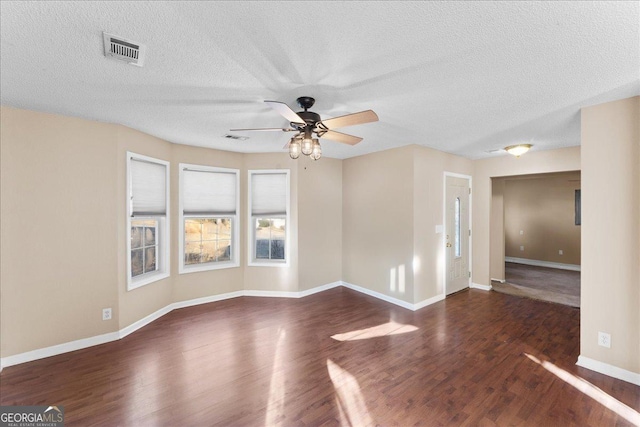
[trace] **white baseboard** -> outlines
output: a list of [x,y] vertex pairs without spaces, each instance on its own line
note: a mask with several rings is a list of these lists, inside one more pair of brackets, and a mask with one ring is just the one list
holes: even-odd
[[185,308],[198,305],[230,299],[239,297],[244,296],[244,291],[235,291],[232,292],[210,296],[176,302],[171,304],[171,310]]
[[414,304],[380,293],[380,292],[375,291],[362,287],[346,282],[342,281],[341,284],[345,287],[359,292],[379,299],[399,306],[410,310],[414,311]]
[[348,288],[410,310],[415,311],[445,299],[445,294],[437,295],[415,304],[410,303],[369,289],[341,281],[335,282],[298,292],[249,290],[245,290],[181,301],[172,303],[154,312],[118,331],[35,350],[11,356],[0,358],[0,369],[7,367],[69,352],[121,339],[125,337],[174,310],[243,296],[258,297],[271,297],[300,298],[341,286]]
[[440,294],[415,304],[404,301],[366,288],[342,281],[341,284],[345,287],[356,291],[379,299],[410,310],[415,311],[440,301],[444,300],[445,296],[444,294]]
[[576,271],[581,271],[581,266],[573,264],[567,264],[545,261],[535,260],[513,257],[505,257],[505,262],[508,262],[535,266],[567,270]]
[[413,311],[415,311],[443,300],[445,299],[446,295],[443,293],[427,299],[413,305]]
[[0,368],[3,368],[53,356],[82,349],[118,340],[119,338],[119,332],[113,332],[104,334],[43,348],[30,351],[6,357],[0,359]]
[[580,355],[576,364],[578,366],[618,379],[640,386],[640,373],[636,373],[602,362]]
[[304,297],[331,289],[342,286],[342,282],[341,281],[337,281],[328,284],[316,287],[306,290],[298,292],[298,297],[300,298]]
[[117,340],[125,337],[143,327],[149,324],[168,313],[172,311],[171,304],[158,310],[122,329],[117,332],[118,336]]
[[[490,285],[485,285],[474,283],[472,282],[469,287],[473,289],[479,289],[481,290],[488,291],[492,290],[492,286]],[[494,280],[493,278],[492,280]]]
[[125,337],[174,310],[243,296],[257,296],[299,298],[340,286],[340,281],[298,292],[263,291],[247,290],[233,292],[176,302],[168,305],[118,331],[92,337],[77,340],[53,346],[17,354],[12,356],[0,358],[0,371],[5,367],[11,366],[70,352],[121,339]]

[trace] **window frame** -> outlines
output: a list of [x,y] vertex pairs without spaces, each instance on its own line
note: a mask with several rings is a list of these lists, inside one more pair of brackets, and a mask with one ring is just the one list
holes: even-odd
[[[240,169],[225,168],[212,166],[180,163],[179,168],[179,237],[180,241],[179,248],[179,274],[184,274],[230,268],[235,268],[240,266],[239,230],[240,214]],[[209,215],[184,215],[183,197],[184,193],[183,189],[184,181],[183,177],[185,168],[195,171],[210,172],[233,173],[236,178],[235,182],[236,188],[236,214],[231,216],[227,215],[223,216]],[[211,262],[202,264],[186,265],[184,261],[185,249],[185,232],[184,225],[185,219],[217,219],[232,218],[231,237],[232,250],[230,254],[231,260],[227,261]]]
[[[127,272],[127,292],[166,278],[170,276],[170,234],[169,230],[170,220],[170,162],[163,160],[127,151],[126,170],[127,174],[126,199],[126,252],[127,260],[126,264]],[[165,215],[156,215],[132,216],[132,183],[131,164],[132,160],[159,164],[165,167]],[[131,266],[131,256],[132,252],[131,243],[131,236],[132,220],[157,220],[157,229],[156,238],[157,242],[156,267],[155,271],[141,274],[136,276],[132,276]]]
[[[253,169],[248,171],[247,210],[248,226],[247,241],[247,265],[253,267],[290,267],[291,216],[290,187],[290,169]],[[286,215],[252,215],[252,174],[285,174],[286,187],[285,191],[286,197]],[[255,223],[257,218],[266,219],[285,219],[285,260],[261,259],[255,258],[256,242],[256,230]]]

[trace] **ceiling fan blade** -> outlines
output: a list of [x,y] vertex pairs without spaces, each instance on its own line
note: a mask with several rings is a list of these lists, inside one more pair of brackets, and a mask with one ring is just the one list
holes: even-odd
[[230,129],[230,131],[279,131],[286,132],[297,131],[296,129],[288,128],[251,128],[247,129]]
[[321,138],[324,138],[343,143],[351,145],[354,145],[362,141],[362,138],[342,133],[334,131],[329,130],[321,134]]
[[378,121],[378,117],[374,111],[370,110],[360,112],[351,114],[325,120],[322,121],[322,124],[328,129],[334,129],[349,126],[368,123]]
[[295,112],[286,104],[281,102],[275,101],[263,101],[266,103],[273,109],[287,119],[290,123],[298,123],[305,124],[305,121]]

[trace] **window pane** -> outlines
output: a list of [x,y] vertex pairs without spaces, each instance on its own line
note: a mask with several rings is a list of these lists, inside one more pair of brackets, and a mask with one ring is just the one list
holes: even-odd
[[143,274],[143,249],[131,250],[131,276],[134,277]]
[[133,227],[132,225],[131,230],[131,248],[133,249],[138,248],[142,246],[142,239],[143,227]]
[[224,239],[230,239],[231,237],[231,226],[232,222],[230,218],[223,218],[218,220],[218,226],[219,238]]
[[154,246],[155,247],[150,247],[145,249],[145,258],[144,262],[145,266],[144,271],[145,273],[155,271],[157,266],[156,265],[156,247]]
[[271,259],[273,259],[284,260],[285,258],[284,253],[285,255],[285,241],[283,240],[272,240],[271,243]]
[[196,242],[186,242],[185,245],[184,261],[185,265],[196,264],[200,263],[200,255],[201,251],[199,242],[195,243]]
[[256,240],[256,259],[269,259],[269,240],[267,239],[258,239],[260,240]]
[[201,238],[201,224],[200,220],[196,219],[185,219],[184,226],[185,235],[185,239],[187,242],[194,241],[200,242]]
[[209,218],[207,219],[203,219],[199,220],[202,224],[202,240],[215,240],[217,237],[218,230],[218,225],[219,219],[214,219]]
[[228,261],[232,258],[230,257],[231,251],[231,241],[229,240],[220,240],[218,241],[217,250],[217,260],[220,261]]
[[286,231],[286,220],[281,218],[256,218],[255,223],[256,228],[255,235],[255,259],[267,259],[284,260]]
[[202,243],[201,248],[201,254],[200,263],[212,262],[216,261],[216,241],[207,241]]
[[155,234],[156,236],[156,231],[155,227],[151,228],[149,227],[145,227],[145,232],[144,245],[146,246],[150,246],[155,245],[156,241]]

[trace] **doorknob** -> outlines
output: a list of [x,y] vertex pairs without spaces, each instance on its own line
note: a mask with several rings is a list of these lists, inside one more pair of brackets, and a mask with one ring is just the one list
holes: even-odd
[[451,243],[447,242],[446,247],[452,247]]

